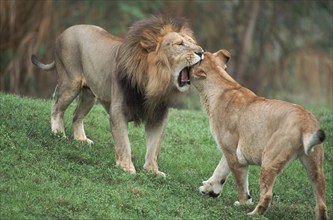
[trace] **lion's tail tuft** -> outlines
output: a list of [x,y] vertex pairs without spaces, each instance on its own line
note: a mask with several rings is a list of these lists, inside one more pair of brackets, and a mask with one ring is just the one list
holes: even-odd
[[305,154],[308,155],[313,151],[313,147],[317,145],[317,144],[321,144],[325,139],[326,137],[325,132],[321,129],[320,129],[315,132],[316,133],[305,135],[304,135],[303,139],[303,143]]
[[36,55],[33,54],[31,57],[31,59],[32,63],[41,69],[46,71],[53,70],[55,66],[55,61],[51,62],[53,63],[48,64],[44,64],[39,61]]

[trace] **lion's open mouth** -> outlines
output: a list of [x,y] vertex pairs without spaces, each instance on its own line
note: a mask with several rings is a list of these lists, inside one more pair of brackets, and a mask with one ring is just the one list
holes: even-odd
[[188,67],[185,67],[179,74],[178,79],[178,83],[180,87],[182,87],[188,84],[189,86],[190,82],[190,69],[192,68]]

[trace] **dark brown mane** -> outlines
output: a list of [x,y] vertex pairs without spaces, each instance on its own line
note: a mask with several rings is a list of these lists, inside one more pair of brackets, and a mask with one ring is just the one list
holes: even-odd
[[[165,75],[165,69],[157,68],[157,72],[150,74],[148,72],[149,65],[154,65],[153,63],[149,63],[148,54],[155,51],[162,38],[168,33],[173,32],[183,32],[185,33],[194,39],[193,33],[185,19],[179,18],[169,18],[161,16],[153,16],[153,17],[135,22],[129,29],[120,47],[117,59],[118,63],[117,71],[118,77],[118,81],[125,97],[124,110],[130,119],[137,123],[145,122],[146,123],[155,123],[159,120],[162,120],[167,112],[169,104],[169,98],[170,94],[167,90],[169,86],[166,87],[163,81],[160,82],[159,87],[165,87],[164,90],[159,89],[160,93],[155,97],[147,96],[147,84],[151,78],[156,77],[160,74],[169,77],[171,80],[171,73]],[[168,67],[163,67],[168,70]]]
[[168,110],[168,103],[164,100],[145,100],[145,96],[137,86],[132,86],[129,80],[125,78],[119,79],[120,86],[124,95],[125,100],[125,105],[123,105],[123,110],[128,118],[132,121],[137,125],[143,122],[150,124],[154,124],[163,119]]

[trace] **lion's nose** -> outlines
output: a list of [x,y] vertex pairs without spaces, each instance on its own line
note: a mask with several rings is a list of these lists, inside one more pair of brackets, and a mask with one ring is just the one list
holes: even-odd
[[204,52],[205,51],[201,48],[196,52],[194,53],[197,54],[201,59],[202,57],[202,56]]

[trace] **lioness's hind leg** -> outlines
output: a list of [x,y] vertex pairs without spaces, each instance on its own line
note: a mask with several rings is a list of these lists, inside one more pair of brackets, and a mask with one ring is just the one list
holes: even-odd
[[73,123],[74,139],[76,140],[83,141],[89,144],[93,144],[93,141],[87,138],[84,129],[83,120],[84,118],[89,112],[94,105],[95,101],[95,97],[89,88],[85,87],[84,86],[81,90],[78,100],[78,103],[76,108],[74,112]]
[[233,168],[232,171],[235,178],[236,186],[238,193],[239,197],[239,201],[237,201],[233,204],[236,206],[243,205],[248,205],[253,204],[252,202],[252,198],[249,191],[248,182],[248,166],[237,166],[237,168]]
[[304,154],[300,157],[300,160],[306,170],[312,186],[315,197],[316,203],[316,219],[320,220],[318,219],[324,220],[328,219],[327,209],[325,197],[325,179],[323,169],[323,149],[322,145],[320,145],[315,147],[313,152],[308,156]]
[[[277,133],[269,142],[269,146],[263,155],[262,163],[260,173],[260,198],[256,208],[251,212],[247,214],[252,215],[261,215],[265,213],[270,205],[272,200],[273,194],[273,188],[275,180],[277,176],[283,169],[288,163],[295,159],[297,152],[293,147],[297,142],[297,138],[293,139],[285,138]],[[288,152],[288,154],[285,153]]]

